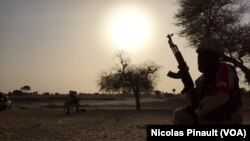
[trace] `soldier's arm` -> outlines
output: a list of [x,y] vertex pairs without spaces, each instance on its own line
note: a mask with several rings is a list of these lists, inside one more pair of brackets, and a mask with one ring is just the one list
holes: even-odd
[[220,73],[215,84],[215,86],[214,90],[212,94],[208,96],[205,96],[203,100],[201,100],[199,107],[199,109],[198,109],[200,113],[198,114],[202,115],[211,112],[220,106],[226,103],[229,99],[230,91],[231,91],[234,84],[234,80],[235,74],[227,68],[225,68],[218,73]]
[[228,94],[224,93],[216,93],[214,94],[209,96],[203,97],[205,98],[201,101],[198,109],[199,115],[203,115],[213,111],[214,110],[220,106],[226,103],[229,99],[229,98]]

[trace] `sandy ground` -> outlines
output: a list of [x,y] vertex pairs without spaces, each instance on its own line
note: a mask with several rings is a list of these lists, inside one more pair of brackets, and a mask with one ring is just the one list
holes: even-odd
[[[49,103],[47,105],[41,105],[33,103],[27,104],[22,106],[22,103],[18,103],[11,109],[5,112],[0,112],[0,141],[108,141],[112,140],[127,141],[146,141],[146,132],[145,125],[150,124],[172,124],[172,117],[174,109],[185,104],[182,98],[166,98],[159,100],[158,98],[148,99],[142,100],[142,110],[138,111],[134,110],[134,104],[130,104],[130,99],[120,103],[110,103],[110,101],[105,104],[100,105],[101,102],[96,102],[100,104],[85,105],[86,112],[65,114],[61,106],[54,106]],[[244,105],[242,109],[244,118],[244,124],[250,124],[250,111],[247,104],[250,102],[250,98],[244,99]],[[124,102],[129,101],[128,103]]]

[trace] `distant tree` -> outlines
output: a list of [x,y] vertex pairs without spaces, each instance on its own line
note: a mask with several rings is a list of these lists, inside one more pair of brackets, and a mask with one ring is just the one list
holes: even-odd
[[249,1],[245,0],[178,0],[179,10],[175,16],[177,20],[176,25],[181,27],[180,35],[187,37],[191,44],[197,47],[197,44],[205,37],[213,36],[221,41],[223,45],[226,49],[226,54],[223,56],[224,60],[233,63],[237,67],[245,74],[245,78],[246,82],[250,83],[250,27],[250,23],[243,22],[242,18],[248,11],[249,5]]
[[173,93],[175,93],[176,89],[174,89],[176,88],[172,89]]
[[12,92],[8,92],[8,95],[12,95],[13,93]]
[[70,94],[76,95],[77,93],[77,91],[70,90],[69,93]]
[[60,94],[59,93],[55,93],[55,96],[59,96]]
[[23,94],[24,93],[20,90],[14,90],[13,93],[14,96],[22,96]]
[[135,65],[131,65],[131,60],[129,56],[126,52],[122,51],[121,51],[116,54],[117,59],[118,58],[119,62],[114,69],[110,72],[104,72],[99,76],[98,85],[101,91],[119,92],[126,91],[132,91],[134,95],[136,104],[136,109],[140,111],[140,94],[143,92],[148,91],[152,91],[153,89],[153,85],[156,78],[158,77],[157,72],[159,70],[159,66],[152,62],[147,62],[143,64],[137,66]]
[[154,91],[154,92],[157,98],[158,97],[163,93],[161,91],[157,90]]
[[97,92],[95,92],[94,95],[99,95],[99,93]]
[[35,96],[38,95],[38,91],[36,91],[31,94]]
[[22,91],[27,93],[27,92],[31,90],[31,87],[27,85],[26,85],[22,87],[21,88]]
[[45,92],[41,95],[46,96],[50,96],[50,93],[49,92]]

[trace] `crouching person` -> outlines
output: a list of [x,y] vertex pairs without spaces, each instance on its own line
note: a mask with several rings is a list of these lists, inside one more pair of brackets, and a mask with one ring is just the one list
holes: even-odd
[[241,102],[241,98],[239,90],[239,84],[237,74],[234,67],[224,62],[220,61],[224,50],[220,42],[213,38],[207,38],[201,42],[197,50],[198,56],[198,69],[202,74],[195,82],[196,86],[193,93],[188,92],[187,90],[186,95],[190,100],[190,94],[195,95],[197,105],[191,105],[184,108],[177,109],[174,114],[174,124],[242,124],[242,116],[240,112]]
[[11,108],[12,105],[11,100],[9,100],[8,96],[4,96],[1,92],[0,95],[0,111],[6,111],[6,110]]
[[70,113],[71,107],[75,107],[75,111],[78,112],[79,112],[79,105],[80,107],[79,101],[80,101],[78,97],[77,96],[77,92],[73,91],[69,91],[69,94],[67,99],[64,105],[64,110],[67,110],[66,113]]

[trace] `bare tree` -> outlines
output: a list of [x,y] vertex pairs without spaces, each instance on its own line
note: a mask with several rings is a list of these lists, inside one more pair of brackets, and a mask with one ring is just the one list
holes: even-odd
[[119,60],[119,64],[115,65],[117,66],[110,71],[112,72],[102,72],[100,76],[99,75],[98,85],[100,89],[100,90],[107,91],[121,92],[124,91],[132,91],[134,95],[136,104],[136,109],[140,111],[140,95],[142,92],[146,92],[154,90],[153,89],[154,83],[157,77],[158,77],[157,72],[158,71],[160,67],[153,62],[149,61],[144,63],[140,65],[133,65],[131,64],[131,60],[128,54],[122,51],[121,51],[116,54],[116,56]]

